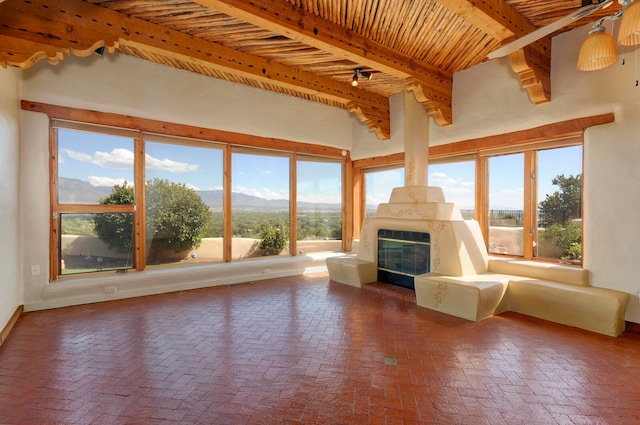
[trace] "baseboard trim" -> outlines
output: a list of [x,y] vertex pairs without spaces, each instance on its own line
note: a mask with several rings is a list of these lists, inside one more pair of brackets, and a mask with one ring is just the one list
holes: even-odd
[[4,343],[7,338],[20,317],[23,313],[24,309],[24,305],[19,305],[16,310],[0,334],[0,347]]

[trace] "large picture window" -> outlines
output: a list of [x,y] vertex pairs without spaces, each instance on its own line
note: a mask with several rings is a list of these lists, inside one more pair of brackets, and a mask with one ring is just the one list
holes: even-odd
[[538,234],[535,255],[542,258],[559,259],[570,262],[577,262],[582,261],[582,145],[542,150],[538,151],[537,166],[537,230]]
[[288,254],[290,219],[289,189],[290,175],[290,156],[239,148],[234,150],[232,157],[232,224],[233,232],[232,255],[233,259],[270,255]]
[[488,252],[492,254],[505,254],[522,256],[524,252],[524,238],[523,234],[524,228],[523,216],[524,208],[524,154],[520,153],[493,157],[489,158],[489,211]]
[[[344,157],[338,148],[330,158],[325,147],[317,148],[321,155],[315,156],[313,147],[284,141],[278,144],[287,150],[273,150],[273,141],[247,136],[252,140],[270,145],[263,149],[224,142],[72,122],[52,119],[51,160],[51,278],[107,271],[143,270],[148,267],[197,264],[276,255],[298,255],[293,250],[298,240],[291,241],[292,234],[300,237],[301,251],[338,251],[342,249],[343,216],[342,191]],[[292,208],[292,193],[296,193],[296,208]],[[193,128],[185,127],[183,132],[191,134]],[[299,154],[298,148],[310,153]]]
[[218,148],[176,144],[178,140],[156,136],[145,140],[145,201],[146,259],[147,265],[165,264],[179,262],[202,262],[223,261],[223,150]]
[[307,253],[315,251],[341,251],[342,229],[342,162],[337,161],[323,160],[319,158],[299,157],[296,163],[297,167],[297,246],[299,253]]
[[581,139],[570,139],[537,144],[521,152],[514,152],[518,148],[512,148],[507,152],[485,158],[488,164],[488,206],[487,210],[488,246],[489,253],[555,260],[579,264],[582,260],[582,150]]
[[[55,264],[59,275],[69,275],[100,271],[135,268],[133,228],[134,218],[133,192],[134,170],[134,138],[137,133],[118,129],[103,129],[102,133],[89,131],[91,127],[55,120],[54,125],[57,129],[57,136],[54,140],[57,192],[53,197],[54,209],[52,228],[57,238]],[[122,193],[115,193],[122,187],[127,187],[132,191],[125,198],[116,198]]]

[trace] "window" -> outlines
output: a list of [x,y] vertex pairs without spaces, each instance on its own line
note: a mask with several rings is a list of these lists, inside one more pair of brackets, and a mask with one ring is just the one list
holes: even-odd
[[488,194],[487,217],[488,253],[558,260],[580,264],[582,257],[582,150],[581,139],[572,139],[539,143],[519,153],[513,148],[485,158],[488,165]]
[[[52,228],[57,236],[57,254],[53,262],[58,276],[108,270],[128,269],[135,266],[133,229],[134,217],[133,187],[134,175],[134,132],[106,128],[104,133],[90,132],[86,126],[56,121],[57,137],[53,142],[57,160],[55,164],[57,193],[52,194],[54,210]],[[119,197],[124,187],[130,189],[129,197]]]
[[505,254],[521,256],[524,254],[523,222],[524,200],[524,153],[497,156],[489,158],[489,211],[488,216],[489,220],[488,235],[488,252],[494,254]]
[[232,159],[232,258],[236,259],[267,255],[288,254],[290,211],[289,205],[290,155],[264,152],[242,148],[234,148]]
[[[84,118],[98,119],[102,124],[85,124],[53,118],[51,146],[51,259],[50,278],[54,280],[61,276],[103,271],[142,270],[150,266],[229,261],[236,259],[274,255],[295,255],[297,240],[290,243],[291,235],[300,231],[301,251],[334,251],[342,249],[343,214],[342,188],[344,156],[339,149],[257,137],[178,125],[172,125],[174,135],[105,126],[104,122],[123,122],[122,117],[92,112]],[[165,129],[165,123],[135,118],[144,128]],[[297,205],[292,210],[291,195],[296,192]],[[53,107],[64,116],[69,108]],[[221,136],[232,141],[213,141]],[[202,139],[192,139],[195,130]],[[280,150],[273,150],[275,140]],[[77,117],[84,111],[75,110]]]
[[315,251],[338,251],[342,249],[342,162],[337,160],[327,160],[303,156],[299,156],[296,163],[297,167],[296,175],[297,179],[297,232],[297,248],[300,253],[307,253]]
[[455,203],[460,210],[464,219],[475,219],[475,160],[470,160],[455,162],[442,162],[430,163],[428,167],[428,185],[442,187],[446,202]]
[[379,204],[389,202],[393,188],[404,186],[404,168],[392,168],[379,170],[374,169],[365,171],[365,183],[366,217],[374,217]]
[[538,234],[535,255],[542,258],[560,259],[573,262],[582,260],[582,146],[570,146],[570,147],[542,150],[538,152],[537,165],[537,230]]
[[219,148],[188,145],[177,139],[155,136],[150,136],[145,140],[146,244],[146,257],[147,265],[174,263],[223,261],[223,150]]

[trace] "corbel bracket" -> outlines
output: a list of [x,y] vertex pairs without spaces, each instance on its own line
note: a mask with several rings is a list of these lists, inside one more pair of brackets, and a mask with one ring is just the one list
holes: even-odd
[[436,89],[435,88],[412,77],[405,80],[405,88],[413,93],[417,101],[423,104],[427,112],[439,126],[448,126],[452,124],[452,80],[443,80],[441,86]]
[[347,103],[347,108],[349,112],[355,113],[359,120],[367,126],[369,130],[374,132],[379,139],[384,140],[390,140],[390,110],[387,98],[386,110],[382,110],[378,108],[370,107],[354,102]]
[[551,95],[550,86],[550,56],[542,54],[538,51],[529,46],[527,46],[509,55],[512,70],[517,73],[520,79],[522,88],[527,89],[530,101],[535,104],[540,104],[550,102]]

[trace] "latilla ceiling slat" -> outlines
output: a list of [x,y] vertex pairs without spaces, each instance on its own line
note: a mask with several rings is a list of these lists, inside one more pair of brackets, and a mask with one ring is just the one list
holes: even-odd
[[[482,62],[488,53],[499,45],[500,41],[478,29],[444,6],[446,0],[282,0],[300,9],[305,14],[313,14],[408,57],[448,73],[454,73]],[[354,68],[364,66],[335,54],[326,52],[188,0],[84,0],[91,3],[213,43],[237,50],[261,59],[288,66],[295,72],[301,71],[344,84],[350,84]],[[221,72],[205,66],[135,49],[128,46],[121,49],[123,53],[181,69],[307,99],[316,97],[302,92],[297,92],[289,86],[285,88],[244,77],[235,76],[232,72]],[[503,0],[537,26],[546,24],[579,8],[582,0]],[[374,78],[361,83],[360,88],[383,96],[390,96],[404,91],[404,83],[401,79],[364,67]],[[600,14],[609,14],[615,6]]]

